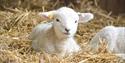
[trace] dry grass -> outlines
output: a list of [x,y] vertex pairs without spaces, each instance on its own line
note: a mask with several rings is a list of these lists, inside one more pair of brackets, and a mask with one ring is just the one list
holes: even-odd
[[[95,14],[95,19],[88,23],[84,24],[80,24],[78,28],[78,31],[76,35],[76,39],[82,48],[83,50],[77,53],[72,56],[61,59],[56,57],[57,56],[46,54],[48,53],[35,52],[31,47],[31,42],[28,38],[29,35],[33,27],[40,23],[40,22],[44,22],[37,14],[37,12],[32,10],[24,10],[26,9],[21,10],[19,9],[5,8],[4,11],[0,11],[0,63],[123,63],[125,62],[121,59],[112,54],[106,52],[105,48],[105,44],[99,47],[101,48],[98,53],[99,54],[93,54],[89,51],[87,47],[90,40],[95,34],[97,32],[102,28],[108,25],[123,26],[125,26],[125,23],[124,18],[123,18],[119,16],[118,18],[118,16],[114,18],[110,17],[110,13],[108,14],[107,14],[103,11],[95,6],[92,5],[92,1],[84,0],[83,2],[82,0],[81,7],[80,5],[79,9],[74,7],[71,3],[70,7],[71,6],[78,11],[87,12],[91,12]],[[50,7],[48,5],[48,7],[44,4],[41,8],[42,11],[44,7],[46,12],[47,9],[45,9]],[[55,6],[59,7],[58,3],[57,1]],[[53,8],[55,8],[54,5]]]

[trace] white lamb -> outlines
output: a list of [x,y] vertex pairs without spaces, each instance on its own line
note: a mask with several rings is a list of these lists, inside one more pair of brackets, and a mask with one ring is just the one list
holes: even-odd
[[78,13],[73,10],[73,9],[65,7],[63,7],[59,8],[59,9],[47,12],[43,12],[39,14],[41,16],[52,21],[53,22],[40,24],[34,28],[30,36],[32,40],[32,47],[37,51],[41,51],[41,50],[51,54],[56,54],[63,57],[64,56],[70,55],[75,52],[78,52],[80,50],[80,46],[78,45],[74,39],[74,36],[77,30],[78,22],[81,22],[82,23],[90,21],[92,18],[93,20],[93,14],[89,13]]
[[109,52],[114,53],[119,56],[123,58],[124,60],[125,58],[125,27],[117,27],[111,26],[107,26],[101,30],[94,36],[90,42],[90,47],[92,48],[93,52],[96,52],[99,47],[100,38],[101,39],[105,39],[106,41],[104,42],[107,42],[107,47],[108,45],[107,49]]

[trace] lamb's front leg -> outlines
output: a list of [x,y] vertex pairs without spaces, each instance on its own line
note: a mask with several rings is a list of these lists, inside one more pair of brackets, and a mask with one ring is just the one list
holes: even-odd
[[65,44],[60,44],[62,45],[58,44],[57,46],[57,43],[55,47],[56,53],[56,55],[59,57],[64,58],[62,57],[66,56],[66,49],[64,45]]
[[66,52],[68,55],[72,55],[72,54],[77,52],[81,50],[80,46],[79,46],[73,38],[70,38],[67,42],[66,46],[65,44]]
[[60,42],[56,43],[56,47],[55,48],[58,56],[64,57],[65,56],[69,56],[76,52],[80,51],[81,48],[80,47],[73,38],[69,38],[66,40],[64,40]]

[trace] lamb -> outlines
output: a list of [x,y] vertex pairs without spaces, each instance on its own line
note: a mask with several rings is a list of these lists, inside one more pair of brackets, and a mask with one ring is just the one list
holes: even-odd
[[37,51],[41,51],[41,50],[46,52],[47,53],[52,54],[56,54],[58,56],[62,57],[71,55],[76,52],[80,51],[81,48],[80,47],[76,42],[74,39],[74,36],[77,30],[78,25],[78,21],[80,23],[84,23],[90,21],[94,17],[92,13],[84,13],[76,12],[72,9],[67,7],[63,7],[59,8],[59,9],[46,12],[42,12],[38,14],[43,18],[51,20],[51,22],[47,23],[40,24],[38,25],[33,29],[31,34],[30,37],[32,41],[32,45],[33,49]]
[[92,39],[90,42],[90,46],[92,50],[92,52],[96,53],[99,47],[99,45],[100,39],[104,39],[105,41],[106,43],[107,41],[107,48],[108,52],[113,53],[122,58],[125,59],[125,27],[119,27],[111,26],[107,26],[105,27],[98,32]]

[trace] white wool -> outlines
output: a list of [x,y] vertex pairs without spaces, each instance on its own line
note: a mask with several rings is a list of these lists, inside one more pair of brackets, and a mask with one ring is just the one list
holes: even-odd
[[106,41],[108,46],[107,49],[108,51],[113,53],[125,59],[125,27],[120,27],[108,26],[106,27],[101,30],[94,36],[90,42],[90,46],[93,50],[93,53],[94,51],[95,53],[98,48],[100,40],[98,39],[102,38],[100,39],[105,39],[106,40],[105,43]]
[[[80,16],[83,20],[83,24],[85,20],[86,22],[92,19],[93,15],[94,14],[88,13],[89,14],[83,13],[79,13],[79,14],[72,9],[71,8],[63,7],[61,8],[59,8],[59,9],[47,12],[43,12],[39,14],[40,16],[46,18],[44,19],[48,19],[52,21],[53,22],[47,23],[45,23],[37,25],[33,30],[30,36],[30,37],[32,41],[32,47],[37,51],[41,51],[41,50],[51,54],[57,54],[59,56],[63,56],[72,55],[72,53],[77,52],[80,50],[80,46],[78,45],[74,39],[74,36],[77,30],[78,23],[80,18],[79,18]],[[84,16],[83,18],[81,17]]]

